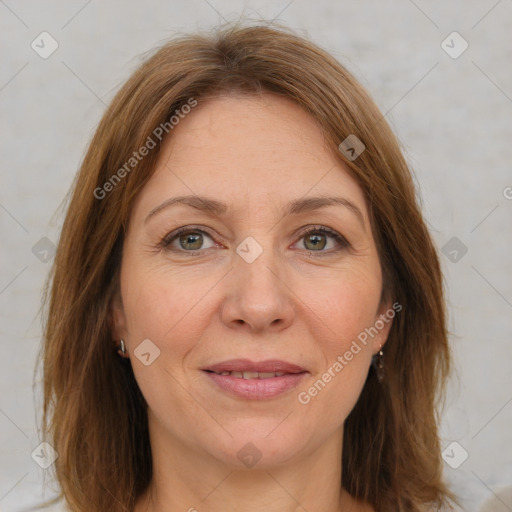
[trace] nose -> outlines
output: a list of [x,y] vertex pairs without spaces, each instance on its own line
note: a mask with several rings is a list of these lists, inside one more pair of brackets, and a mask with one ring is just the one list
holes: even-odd
[[255,333],[270,331],[275,333],[284,330],[292,324],[295,313],[293,298],[293,293],[284,280],[283,271],[280,276],[278,261],[273,260],[272,251],[264,251],[253,263],[248,263],[237,255],[235,258],[234,267],[228,276],[229,282],[221,313],[223,323],[230,328]]

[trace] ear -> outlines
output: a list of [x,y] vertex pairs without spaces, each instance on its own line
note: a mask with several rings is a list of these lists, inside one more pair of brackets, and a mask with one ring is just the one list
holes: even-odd
[[127,339],[127,327],[123,304],[119,293],[116,293],[112,300],[110,307],[109,316],[109,323],[112,335],[112,339],[114,340],[114,344],[116,347],[120,339]]
[[401,311],[402,307],[397,301],[393,302],[390,300],[382,302],[376,315],[373,328],[378,332],[373,337],[372,353],[377,354],[384,346],[388,338],[389,334],[394,318],[399,311]]

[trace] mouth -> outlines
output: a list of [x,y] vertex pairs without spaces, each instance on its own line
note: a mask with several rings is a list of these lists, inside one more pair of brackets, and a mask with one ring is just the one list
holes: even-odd
[[265,379],[277,377],[280,377],[287,374],[284,372],[263,372],[241,371],[228,371],[216,372],[209,370],[204,370],[211,373],[215,373],[216,375],[229,376],[237,378],[242,378],[247,380],[254,379]]
[[236,359],[212,365],[202,370],[209,379],[214,383],[216,388],[231,395],[249,399],[268,399],[284,393],[296,387],[308,372],[299,365],[279,360],[271,360],[256,362],[245,359]]

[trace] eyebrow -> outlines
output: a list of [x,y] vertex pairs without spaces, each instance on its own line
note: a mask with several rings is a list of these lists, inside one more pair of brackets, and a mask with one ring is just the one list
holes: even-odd
[[[357,216],[362,225],[363,229],[365,229],[364,217],[360,209],[348,199],[342,197],[328,196],[303,198],[292,201],[286,206],[283,212],[283,216],[294,215],[312,211],[327,207],[336,205],[345,207]],[[187,205],[201,211],[220,216],[227,213],[230,210],[226,204],[213,199],[202,196],[193,195],[181,196],[168,199],[150,211],[143,223],[147,223],[155,214],[174,205]]]

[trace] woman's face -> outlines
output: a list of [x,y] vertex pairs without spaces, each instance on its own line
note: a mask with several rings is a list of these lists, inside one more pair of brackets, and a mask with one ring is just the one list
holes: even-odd
[[[136,380],[147,402],[152,442],[170,443],[235,467],[252,466],[271,467],[314,452],[331,440],[341,443],[344,422],[360,395],[373,355],[385,341],[391,322],[379,320],[390,304],[380,304],[382,277],[363,192],[341,163],[324,146],[321,130],[307,113],[289,100],[265,93],[262,97],[233,96],[204,100],[175,126],[160,155],[156,171],[135,200],[125,240],[121,272],[121,301],[115,301],[115,336],[125,340]],[[378,324],[378,334],[362,334]]]

